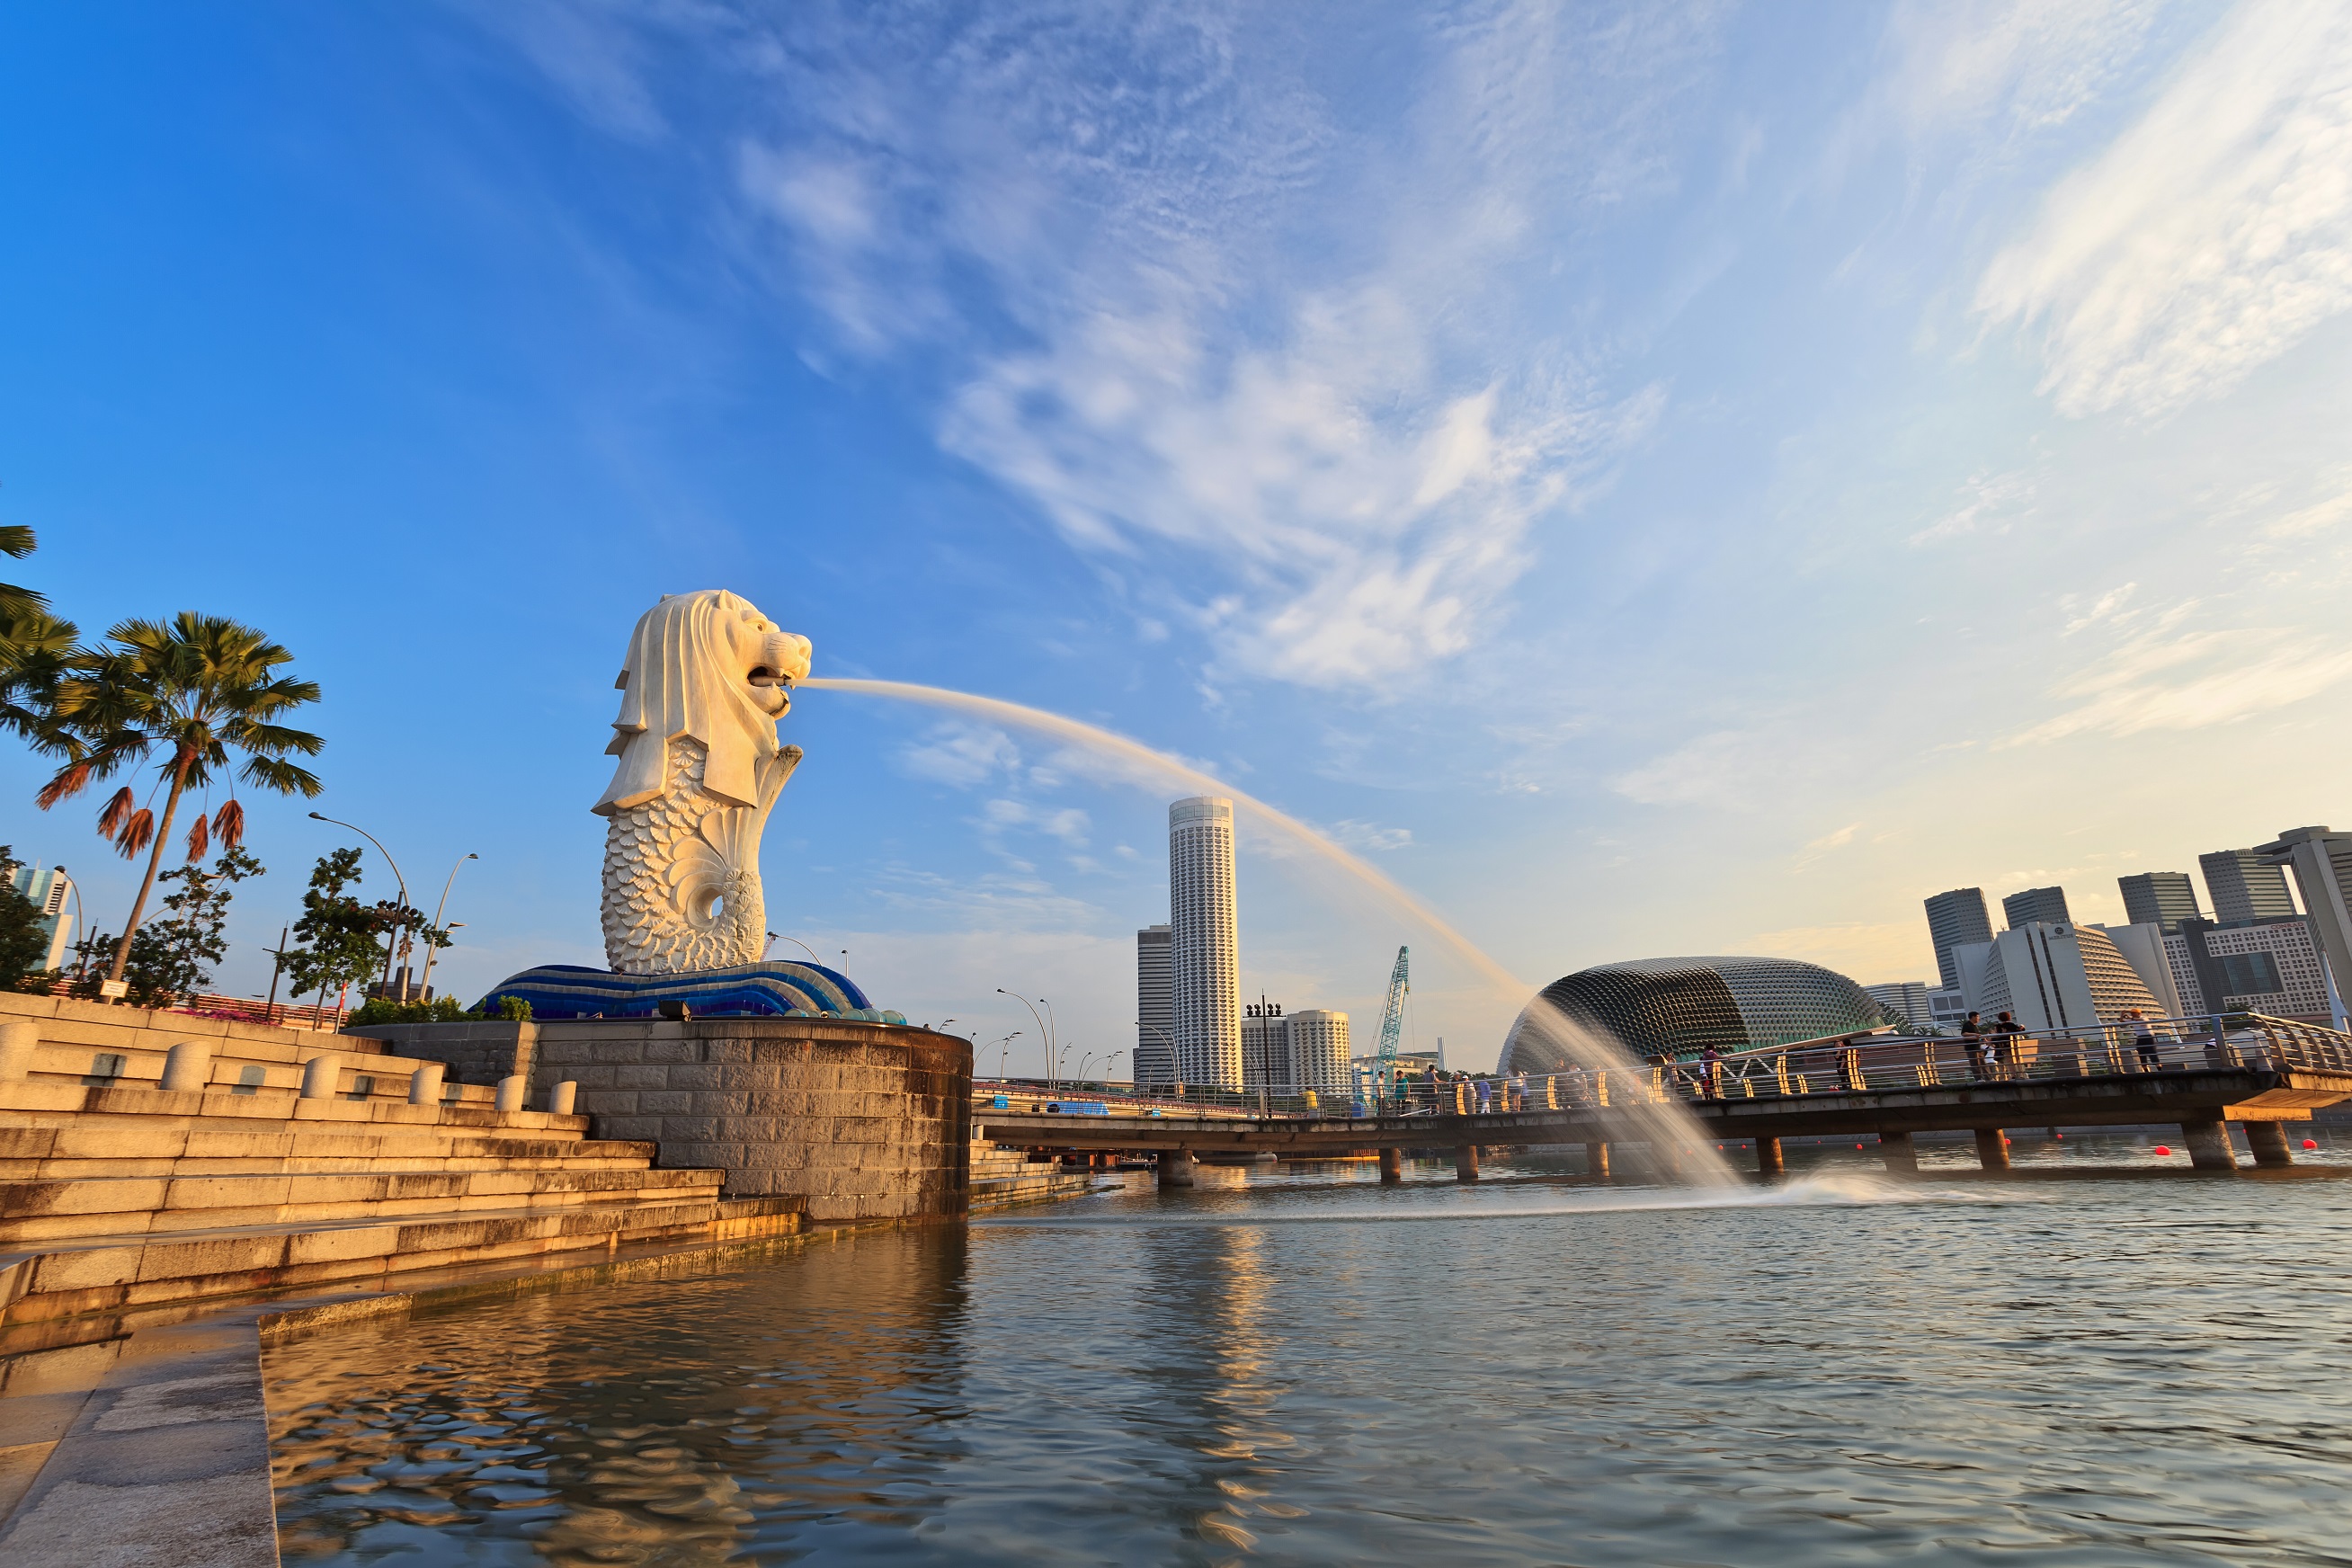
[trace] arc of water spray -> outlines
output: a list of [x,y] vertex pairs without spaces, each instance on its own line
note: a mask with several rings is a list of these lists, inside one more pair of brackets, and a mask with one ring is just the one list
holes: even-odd
[[[876,696],[973,713],[1128,759],[1204,793],[1231,797],[1236,807],[1360,880],[1385,902],[1433,934],[1501,994],[1520,1007],[1521,1024],[1531,1022],[1556,1039],[1598,1045],[1630,1066],[1634,1057],[1615,1040],[1600,1040],[1475,945],[1417,898],[1382,873],[1304,823],[1193,766],[1113,731],[1023,704],[916,683],[854,678],[805,678],[795,683],[799,687]],[[1727,1182],[1728,1171],[1688,1111],[1670,1100],[1664,1104],[1627,1106],[1623,1112],[1648,1128],[1652,1143],[1688,1148],[1702,1180]]]
[[1003,722],[1112,753],[1150,768],[1202,793],[1231,797],[1238,808],[1364,883],[1392,908],[1428,930],[1496,989],[1517,1003],[1533,990],[1456,930],[1423,902],[1378,869],[1298,819],[1177,758],[1097,726],[1014,702],[915,683],[864,679],[805,677],[795,684],[800,688],[829,689],[883,697],[986,715]]

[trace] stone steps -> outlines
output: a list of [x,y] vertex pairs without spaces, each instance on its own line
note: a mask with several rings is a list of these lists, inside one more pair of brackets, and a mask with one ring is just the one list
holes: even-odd
[[0,1254],[0,1324],[7,1325],[0,1356],[117,1331],[110,1314],[168,1303],[369,1279],[390,1273],[679,1238],[728,1239],[793,1234],[805,1225],[800,1202],[790,1199],[722,1200],[708,1187],[673,1190],[641,1202],[599,1203],[559,1208],[520,1206],[463,1214],[387,1215],[349,1223],[234,1226],[119,1245],[107,1237],[82,1237]]
[[407,1212],[462,1213],[473,1209],[572,1206],[589,1204],[658,1200],[680,1192],[717,1197],[722,1173],[710,1170],[640,1169],[625,1170],[399,1171],[161,1177],[126,1176],[0,1184],[0,1247],[26,1246],[72,1237],[161,1233],[226,1225],[295,1224]]

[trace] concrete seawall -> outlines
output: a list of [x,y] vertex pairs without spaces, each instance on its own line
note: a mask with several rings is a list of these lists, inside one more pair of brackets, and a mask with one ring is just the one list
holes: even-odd
[[659,1165],[719,1169],[730,1198],[790,1198],[802,1201],[812,1224],[961,1217],[968,1210],[971,1058],[969,1041],[920,1028],[814,1017],[717,1017],[685,1020],[588,1020],[370,1026],[365,1035],[389,1043],[404,1056],[446,1062],[471,1080],[526,1073],[535,1100],[560,1080],[578,1083],[576,1110],[593,1117],[600,1137],[656,1141]]

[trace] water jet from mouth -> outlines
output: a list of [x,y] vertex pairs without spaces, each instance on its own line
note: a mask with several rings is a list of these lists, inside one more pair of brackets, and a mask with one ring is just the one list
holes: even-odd
[[[1622,1044],[1576,1022],[1475,945],[1423,901],[1381,871],[1298,819],[1191,764],[1112,731],[1023,704],[919,683],[811,675],[794,683],[799,689],[826,689],[950,710],[1045,735],[1119,761],[1198,793],[1230,797],[1237,812],[1359,882],[1387,907],[1433,935],[1498,997],[1521,1009],[1510,1034],[1530,1029],[1584,1048],[1593,1065],[1636,1070],[1640,1065]],[[1663,1104],[1624,1106],[1625,1114],[1640,1126],[1633,1138],[1660,1151],[1683,1147],[1708,1182],[1728,1183],[1733,1177],[1692,1114],[1671,1098]]]

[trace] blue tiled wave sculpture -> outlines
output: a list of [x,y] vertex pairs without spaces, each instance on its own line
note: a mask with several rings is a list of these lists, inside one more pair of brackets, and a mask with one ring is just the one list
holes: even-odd
[[477,1006],[476,1011],[496,1014],[501,999],[511,997],[529,1003],[535,1019],[657,1016],[662,1003],[683,1003],[696,1015],[815,1016],[897,1024],[906,1022],[900,1014],[876,1009],[854,982],[831,968],[803,963],[761,963],[679,973],[651,975],[625,974],[577,965],[541,964],[500,982]]

